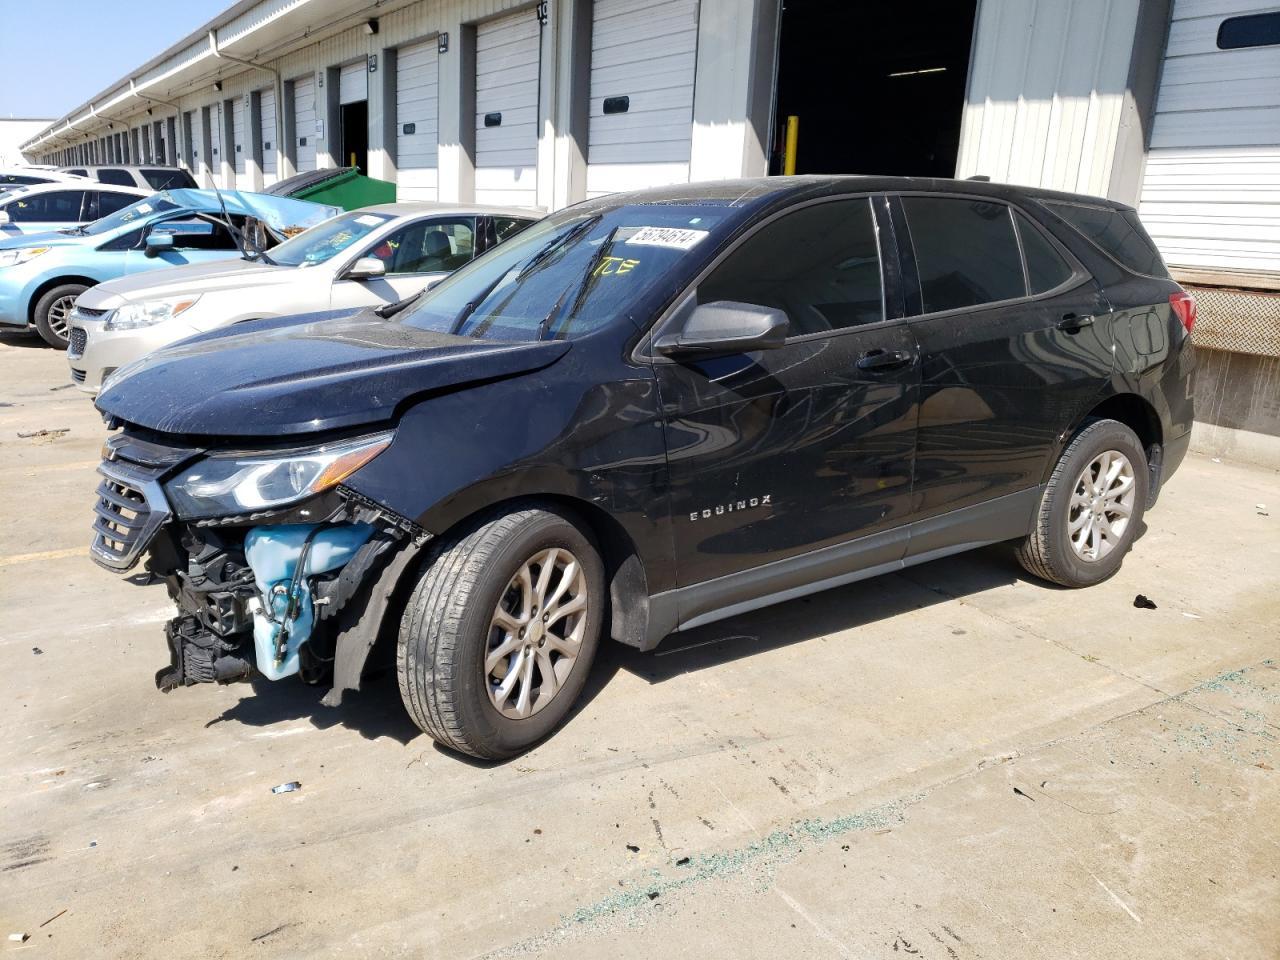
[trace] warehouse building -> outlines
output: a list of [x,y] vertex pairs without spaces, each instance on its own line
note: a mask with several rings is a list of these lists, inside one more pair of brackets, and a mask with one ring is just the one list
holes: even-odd
[[[555,209],[601,193],[664,183],[781,173],[790,161],[797,172],[974,176],[1107,196],[1137,205],[1166,259],[1202,301],[1197,337],[1207,348],[1202,411],[1216,429],[1199,433],[1205,443],[1280,458],[1280,7],[1255,0],[907,0],[889,5],[826,0],[241,0],[216,19],[40,132],[23,149],[44,162],[164,162],[184,164],[203,184],[252,189],[312,168],[351,164],[398,185],[400,199],[496,202]],[[788,155],[786,131],[792,116],[796,150]]]

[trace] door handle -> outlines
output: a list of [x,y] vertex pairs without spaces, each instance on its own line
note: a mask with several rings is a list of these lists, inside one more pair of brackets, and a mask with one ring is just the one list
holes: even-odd
[[909,365],[914,362],[915,356],[910,352],[901,350],[887,351],[881,348],[873,348],[863,353],[856,364],[859,369],[869,371],[885,371],[901,368]]
[[1069,313],[1064,315],[1060,321],[1055,325],[1057,329],[1070,334],[1076,333],[1088,326],[1092,326],[1094,322],[1094,317],[1090,316],[1081,316],[1073,313]]

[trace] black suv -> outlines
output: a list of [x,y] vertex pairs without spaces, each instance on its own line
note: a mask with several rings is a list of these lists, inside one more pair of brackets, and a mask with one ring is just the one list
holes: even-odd
[[97,401],[112,429],[98,494],[92,556],[110,569],[128,571],[145,552],[147,570],[165,580],[179,612],[166,628],[172,663],[156,676],[160,687],[294,674],[333,685],[327,704],[354,688],[378,633],[395,634],[402,699],[414,720],[440,743],[479,757],[509,757],[552,731],[580,692],[602,635],[648,651],[671,632],[996,541],[1014,541],[1025,568],[1058,585],[1089,586],[1115,573],[1164,481],[1186,454],[1192,422],[1193,301],[1173,282],[1131,208],[1103,200],[971,181],[806,177],[686,185],[602,198],[555,213],[413,300],[348,316],[287,318],[241,325],[187,340],[122,370]]

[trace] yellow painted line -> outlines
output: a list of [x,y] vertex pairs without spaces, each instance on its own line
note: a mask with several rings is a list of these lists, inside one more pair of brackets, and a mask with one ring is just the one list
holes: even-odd
[[88,556],[88,549],[84,546],[71,548],[8,556],[9,557],[0,556],[0,567],[50,560],[62,559],[77,556]]

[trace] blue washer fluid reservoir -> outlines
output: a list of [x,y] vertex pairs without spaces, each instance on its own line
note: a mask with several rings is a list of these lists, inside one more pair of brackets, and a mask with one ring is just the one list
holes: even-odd
[[271,604],[269,617],[260,602],[252,602],[257,669],[268,679],[277,680],[297,673],[299,668],[299,648],[309,639],[314,622],[314,611],[310,586],[306,578],[340,569],[372,535],[374,527],[368,524],[344,524],[325,527],[314,534],[298,591],[296,613],[290,624],[283,657],[277,662],[275,652],[281,625],[289,606],[287,592],[293,578],[304,542],[320,524],[287,524],[252,528],[245,536],[245,554],[261,596]]

